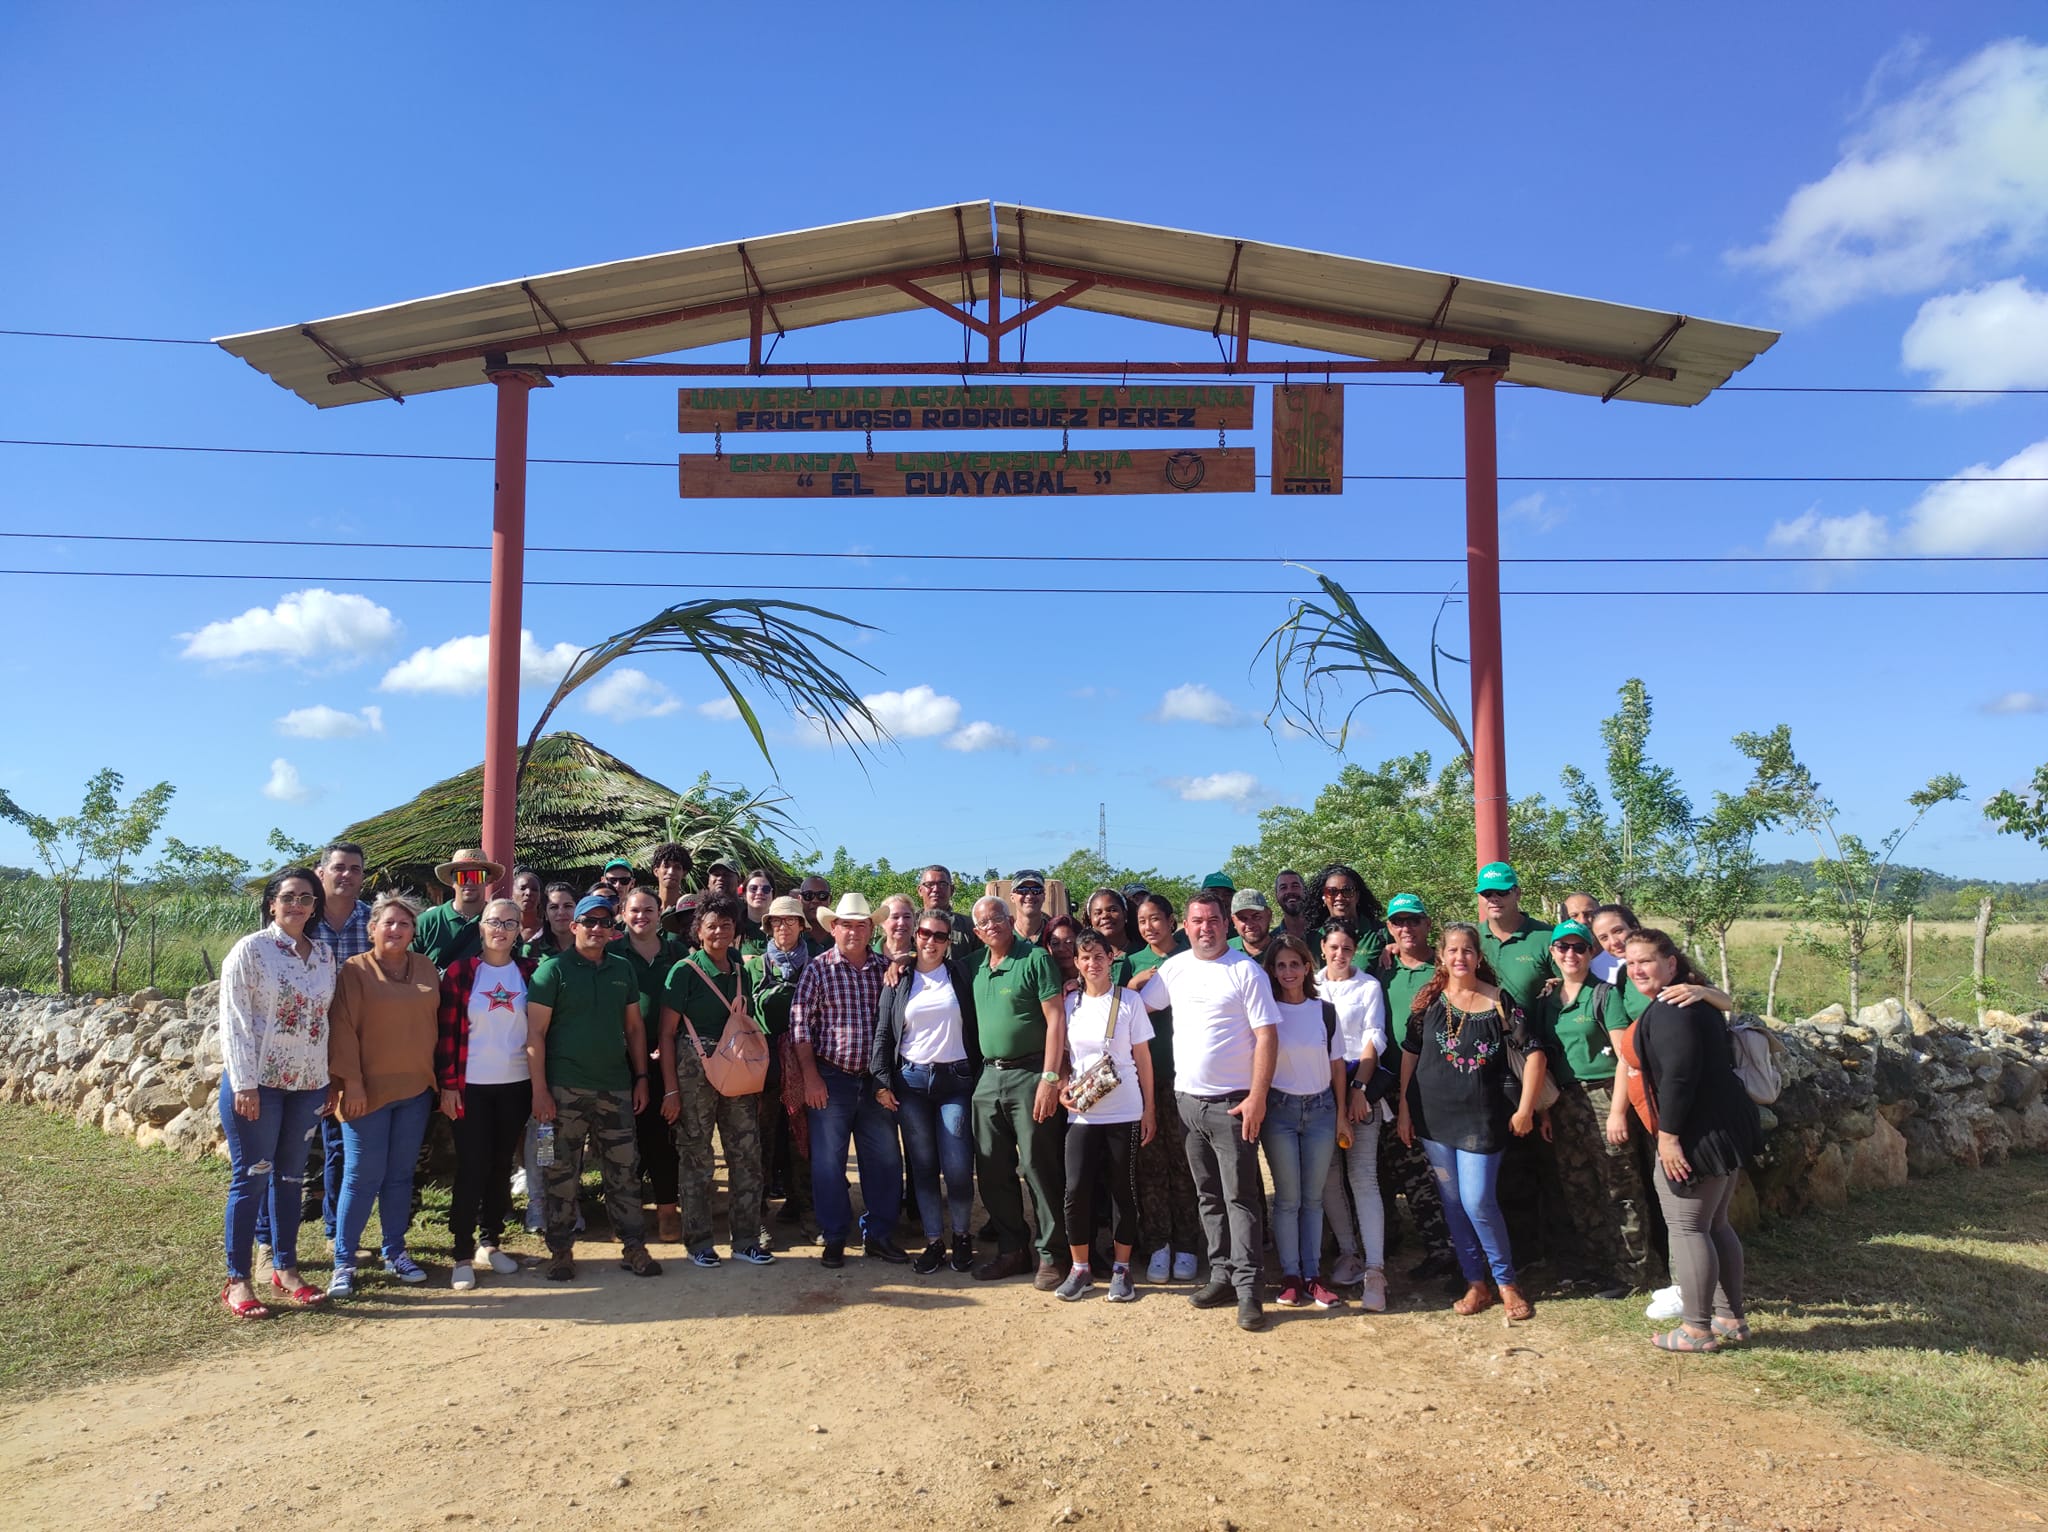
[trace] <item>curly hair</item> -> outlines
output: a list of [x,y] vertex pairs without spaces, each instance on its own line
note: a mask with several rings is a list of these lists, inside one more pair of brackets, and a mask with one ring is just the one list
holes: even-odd
[[1307,929],[1314,930],[1324,926],[1330,917],[1324,894],[1326,884],[1332,877],[1343,875],[1358,889],[1358,907],[1355,919],[1362,930],[1382,925],[1385,911],[1371,888],[1355,868],[1345,864],[1330,863],[1317,872],[1311,881],[1302,908]]
[[[1464,933],[1469,939],[1477,958],[1475,973],[1477,979],[1498,989],[1500,985],[1499,977],[1485,956],[1479,928],[1468,922],[1451,922],[1442,927],[1439,933],[1438,946],[1439,954],[1445,949],[1452,933]],[[1418,992],[1411,1006],[1411,1016],[1421,1016],[1442,993],[1448,982],[1449,972],[1440,957],[1436,974]]]

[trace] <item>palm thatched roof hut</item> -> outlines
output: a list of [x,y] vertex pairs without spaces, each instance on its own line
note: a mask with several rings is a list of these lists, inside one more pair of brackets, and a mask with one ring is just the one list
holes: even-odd
[[[796,877],[760,821],[780,817],[762,798],[718,792],[701,783],[683,794],[646,776],[576,733],[561,731],[535,742],[517,800],[517,861],[582,887],[594,879],[607,859],[624,854],[644,869],[651,848],[668,839],[689,847],[700,869],[720,855],[743,867],[767,867],[782,889]],[[435,888],[433,869],[459,847],[481,844],[483,769],[482,764],[432,785],[411,801],[348,827],[334,838],[363,846],[370,887]]]

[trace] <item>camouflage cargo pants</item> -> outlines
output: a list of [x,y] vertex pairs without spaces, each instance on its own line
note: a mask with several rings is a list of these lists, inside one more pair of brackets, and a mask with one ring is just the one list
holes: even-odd
[[684,1243],[693,1253],[710,1248],[714,1240],[711,1207],[714,1180],[713,1129],[722,1143],[729,1184],[729,1218],[731,1242],[735,1249],[753,1246],[761,1239],[764,1191],[760,1127],[761,1093],[729,1098],[712,1088],[702,1069],[685,1058],[677,1065],[680,1113],[672,1128],[679,1165],[679,1203]]
[[640,1197],[640,1171],[635,1122],[630,1093],[597,1091],[556,1085],[550,1089],[557,1110],[555,1162],[544,1168],[547,1242],[551,1250],[567,1250],[573,1247],[586,1138],[597,1153],[607,1214],[620,1241],[628,1249],[645,1244],[644,1219]]
[[[1595,1270],[1646,1290],[1649,1284],[1648,1196],[1639,1172],[1634,1143],[1608,1144],[1604,1129],[1615,1096],[1610,1085],[1560,1082],[1560,1096],[1551,1113],[1552,1143],[1566,1217],[1584,1255]],[[1631,1133],[1638,1131],[1631,1113]]]
[[1156,1132],[1152,1141],[1139,1149],[1136,1164],[1143,1253],[1165,1246],[1202,1255],[1207,1247],[1200,1225],[1193,1180],[1184,1146],[1185,1129],[1177,1110],[1172,1089],[1155,1089]]
[[1419,1142],[1412,1146],[1402,1144],[1392,1121],[1382,1123],[1378,1166],[1381,1192],[1390,1201],[1396,1193],[1405,1200],[1410,1220],[1427,1255],[1448,1255],[1452,1249],[1433,1173],[1429,1167]]

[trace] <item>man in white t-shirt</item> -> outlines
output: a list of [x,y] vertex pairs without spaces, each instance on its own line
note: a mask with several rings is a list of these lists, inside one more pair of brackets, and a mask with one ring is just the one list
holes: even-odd
[[1150,1010],[1174,1009],[1176,1105],[1186,1128],[1186,1147],[1208,1248],[1209,1280],[1189,1298],[1197,1308],[1223,1307],[1236,1298],[1239,1327],[1252,1331],[1265,1327],[1261,1290],[1263,1246],[1257,1142],[1277,1056],[1277,1016],[1269,978],[1256,960],[1226,946],[1230,925],[1223,895],[1205,888],[1190,900],[1183,921],[1190,947],[1134,981]]

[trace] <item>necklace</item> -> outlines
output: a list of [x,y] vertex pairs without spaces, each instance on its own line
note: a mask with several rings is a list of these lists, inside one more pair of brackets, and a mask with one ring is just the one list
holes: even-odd
[[406,969],[409,969],[409,957],[405,966],[398,975],[394,976],[384,963],[383,959],[373,950],[370,955],[381,976],[389,983],[399,983],[404,981]]

